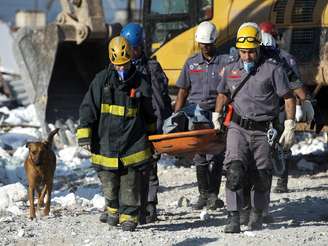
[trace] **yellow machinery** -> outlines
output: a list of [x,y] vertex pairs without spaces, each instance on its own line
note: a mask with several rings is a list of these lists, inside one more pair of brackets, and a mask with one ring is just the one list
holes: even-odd
[[295,56],[299,64],[303,80],[308,84],[327,84],[328,72],[327,34],[328,18],[327,0],[169,0],[165,1],[157,0],[144,0],[143,16],[147,39],[146,41],[148,53],[157,58],[168,77],[170,85],[174,85],[187,58],[196,52],[198,48],[194,40],[194,35],[198,24],[205,20],[212,21],[220,31],[217,46],[222,53],[229,53],[229,49],[234,46],[236,33],[241,24],[248,21],[257,22],[270,21],[276,24],[281,35],[280,46]]

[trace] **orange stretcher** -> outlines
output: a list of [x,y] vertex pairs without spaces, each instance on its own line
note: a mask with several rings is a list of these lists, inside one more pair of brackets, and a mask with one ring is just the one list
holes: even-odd
[[190,131],[173,133],[154,135],[149,136],[149,140],[150,140],[155,150],[159,153],[164,153],[172,155],[192,155],[197,153],[218,154],[225,150],[225,142],[226,138],[224,133],[219,133],[213,129],[202,129]]

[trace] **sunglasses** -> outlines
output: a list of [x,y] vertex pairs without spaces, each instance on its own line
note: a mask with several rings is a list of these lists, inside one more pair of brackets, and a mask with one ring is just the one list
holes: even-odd
[[239,43],[243,43],[247,41],[247,42],[252,43],[259,43],[261,42],[254,37],[239,37],[236,42]]

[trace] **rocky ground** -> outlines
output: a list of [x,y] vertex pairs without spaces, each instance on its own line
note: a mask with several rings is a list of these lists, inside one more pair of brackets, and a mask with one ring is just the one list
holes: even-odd
[[[231,235],[222,233],[226,220],[226,213],[224,209],[214,212],[209,212],[209,218],[200,220],[200,211],[193,211],[190,206],[197,196],[197,189],[195,179],[195,171],[193,167],[189,168],[170,166],[160,166],[159,171],[160,184],[159,201],[159,221],[155,223],[139,226],[135,232],[128,233],[122,232],[120,228],[109,228],[109,226],[98,221],[100,211],[94,208],[74,204],[74,206],[64,208],[53,203],[51,217],[42,217],[32,222],[27,217],[27,205],[21,204],[24,208],[24,214],[16,216],[3,213],[0,217],[0,245],[146,245],[270,245],[328,245],[328,172],[322,172],[311,175],[297,171],[291,177],[289,183],[290,192],[285,194],[272,194],[271,212],[275,219],[273,224],[265,225],[265,229],[259,232],[252,232],[246,231],[246,227],[242,227],[243,233]],[[219,195],[224,201],[224,191]],[[221,191],[225,185],[223,181]]]

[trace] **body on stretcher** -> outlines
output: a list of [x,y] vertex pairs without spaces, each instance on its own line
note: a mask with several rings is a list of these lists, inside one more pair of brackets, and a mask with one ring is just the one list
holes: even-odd
[[233,109],[231,105],[228,105],[225,111],[224,128],[219,132],[213,128],[213,125],[210,119],[208,112],[202,111],[198,105],[190,105],[184,109],[187,112],[178,112],[165,121],[163,129],[167,133],[149,136],[149,139],[157,153],[164,153],[177,156],[181,155],[186,156],[192,156],[195,154],[220,154],[225,150],[226,140],[226,128],[230,123],[232,117]]

